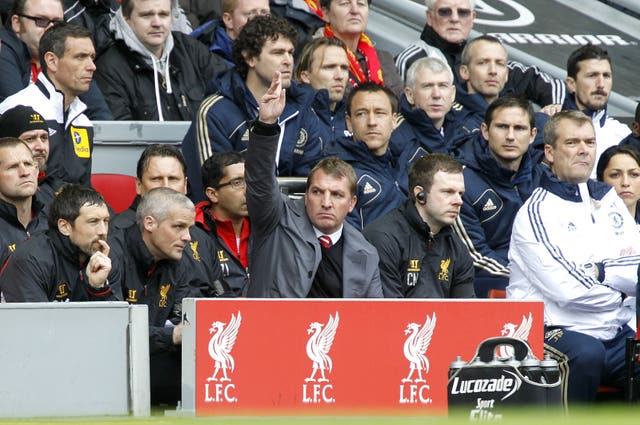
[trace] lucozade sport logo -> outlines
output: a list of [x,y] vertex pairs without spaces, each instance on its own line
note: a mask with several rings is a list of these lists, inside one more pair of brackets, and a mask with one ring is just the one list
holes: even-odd
[[306,349],[307,355],[312,362],[312,370],[310,376],[306,378],[302,388],[302,399],[304,403],[332,403],[336,401],[331,394],[333,387],[326,373],[331,373],[333,366],[333,362],[329,354],[329,352],[333,344],[340,320],[338,312],[336,312],[334,316],[330,315],[326,325],[319,322],[311,322],[307,331],[310,336],[307,342]]
[[[211,325],[209,332],[211,335],[208,346],[208,351],[210,356],[214,362],[214,370],[212,375],[206,379],[205,390],[205,402],[237,402],[237,398],[233,394],[235,386],[227,373],[235,371],[235,362],[231,352],[235,344],[241,323],[242,317],[240,311],[236,315],[232,314],[228,324],[220,321],[214,321]],[[210,388],[209,382],[217,382]]]

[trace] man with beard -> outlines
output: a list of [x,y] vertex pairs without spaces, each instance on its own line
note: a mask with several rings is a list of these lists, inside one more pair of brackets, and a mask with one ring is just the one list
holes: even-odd
[[56,193],[65,182],[46,173],[50,149],[49,134],[49,130],[46,122],[40,113],[29,106],[18,105],[6,111],[0,118],[0,137],[12,137],[17,138],[25,142],[30,149],[33,155],[33,159],[38,167],[38,187],[39,201],[43,203],[46,211],[54,198]]
[[[595,163],[597,163],[603,151],[609,147],[618,144],[631,133],[629,127],[607,114],[607,104],[612,88],[613,80],[611,59],[607,51],[600,47],[589,44],[581,47],[573,52],[569,57],[567,63],[567,77],[566,81],[569,93],[563,105],[562,110],[579,110],[590,117],[595,129],[597,145]],[[595,178],[595,169],[591,173],[591,178]]]
[[67,185],[52,202],[48,218],[49,229],[45,232],[36,235],[18,246],[3,268],[0,277],[0,287],[7,302],[88,301],[109,301],[122,300],[119,269],[112,267],[109,245],[106,240],[109,224],[109,213],[106,202],[100,194],[93,189],[78,185]]
[[24,142],[16,138],[0,138],[0,264],[3,264],[6,259],[16,248],[16,243],[27,240],[31,235],[47,228],[47,222],[42,203],[36,197],[38,168],[31,150]]

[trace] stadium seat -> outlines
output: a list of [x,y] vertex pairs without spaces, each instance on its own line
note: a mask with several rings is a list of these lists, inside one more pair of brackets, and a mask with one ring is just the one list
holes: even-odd
[[495,299],[505,299],[506,297],[506,290],[495,289],[491,289],[488,293],[488,298]]
[[92,186],[103,196],[116,214],[126,210],[131,204],[136,195],[136,178],[132,176],[120,174],[108,174],[92,174],[91,179]]

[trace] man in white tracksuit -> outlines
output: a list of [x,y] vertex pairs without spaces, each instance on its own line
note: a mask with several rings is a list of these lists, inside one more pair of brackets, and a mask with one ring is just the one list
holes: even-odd
[[564,111],[553,116],[544,127],[545,157],[550,169],[542,178],[541,185],[533,193],[516,215],[509,250],[510,283],[507,289],[507,297],[512,299],[543,300],[545,304],[545,353],[558,360],[563,374],[563,394],[569,402],[589,402],[595,398],[598,387],[603,384],[620,387],[624,384],[625,339],[636,335],[627,322],[635,320],[634,307],[640,257],[640,235],[633,219],[622,201],[610,186],[589,179],[596,155],[596,136],[591,119],[579,111]]

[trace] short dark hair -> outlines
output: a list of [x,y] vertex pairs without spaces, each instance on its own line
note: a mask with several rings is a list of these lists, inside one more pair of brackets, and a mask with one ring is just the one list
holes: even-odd
[[412,190],[417,186],[422,186],[425,192],[429,192],[433,183],[434,177],[439,170],[448,173],[462,173],[463,169],[462,165],[452,157],[448,155],[440,153],[432,153],[418,159],[411,167],[408,174],[409,190],[410,200],[415,201],[415,196]]
[[485,34],[477,37],[467,42],[461,54],[461,64],[468,66],[471,61],[471,50],[474,44],[481,41],[485,41],[491,43],[497,44],[505,48],[501,41],[497,37]]
[[580,69],[579,63],[583,61],[592,59],[601,60],[607,60],[612,68],[612,62],[607,50],[591,44],[587,44],[579,48],[571,53],[567,61],[567,76],[575,79]]
[[138,180],[142,180],[144,174],[148,169],[151,159],[157,157],[171,157],[177,159],[181,166],[185,177],[187,176],[187,167],[186,162],[182,153],[176,146],[164,144],[152,144],[145,148],[140,157],[137,163],[136,174]]
[[[329,9],[331,5],[333,0],[321,0],[320,3],[321,4],[321,8],[324,8]],[[368,0],[368,5],[371,5],[372,1],[373,0]]]
[[636,107],[635,114],[635,121],[638,123],[640,123],[640,103],[638,103]]
[[297,61],[294,72],[294,77],[297,81],[301,81],[301,73],[304,71],[310,71],[312,67],[315,51],[322,47],[332,46],[342,48],[346,53],[347,48],[343,41],[334,37],[319,37],[308,42],[304,47]]
[[201,173],[203,186],[206,190],[207,187],[216,188],[225,174],[225,167],[240,163],[244,163],[245,161],[243,157],[239,152],[231,151],[225,152],[215,152],[202,164]]
[[84,27],[75,24],[71,24],[64,22],[60,22],[46,30],[40,40],[39,47],[39,54],[40,64],[43,71],[46,71],[45,53],[51,52],[59,58],[63,57],[66,50],[66,42],[68,38],[88,38],[92,41],[92,35],[90,31]]
[[621,154],[630,156],[640,168],[640,151],[632,145],[628,144],[622,145],[613,145],[606,149],[601,155],[598,161],[596,169],[597,181],[604,181],[604,172],[609,164],[609,163],[614,156]]
[[544,143],[554,148],[556,147],[557,136],[557,132],[559,124],[562,120],[568,120],[580,126],[589,123],[593,128],[593,124],[590,117],[584,114],[583,112],[575,110],[565,110],[552,115],[546,123],[543,130],[543,137]]
[[532,104],[526,97],[518,95],[506,95],[496,99],[490,104],[485,113],[484,122],[489,128],[490,126],[495,114],[496,110],[503,108],[519,108],[525,111],[529,117],[530,131],[535,127],[535,112]]
[[313,177],[317,171],[321,170],[332,177],[341,178],[347,178],[351,196],[357,195],[357,178],[354,170],[352,166],[343,160],[336,157],[329,157],[321,160],[315,165],[308,175],[306,187],[306,191],[308,192]]
[[291,41],[292,44],[295,48],[297,40],[297,31],[286,19],[273,15],[261,15],[253,18],[247,22],[234,42],[232,50],[232,59],[235,65],[236,71],[241,75],[243,79],[246,79],[249,68],[247,62],[247,58],[254,58],[259,56],[267,40],[276,40],[281,36]]
[[346,107],[346,111],[347,115],[351,116],[351,108],[353,100],[356,94],[360,92],[369,93],[374,93],[381,92],[385,94],[388,98],[391,105],[392,113],[397,113],[398,109],[398,99],[394,93],[389,88],[372,81],[367,81],[354,87],[349,94],[347,98]]
[[108,205],[102,195],[93,188],[77,184],[69,184],[64,186],[54,198],[50,207],[48,217],[48,224],[50,229],[58,229],[57,223],[59,219],[64,219],[73,225],[76,219],[80,214],[81,207],[88,205],[93,206]]

